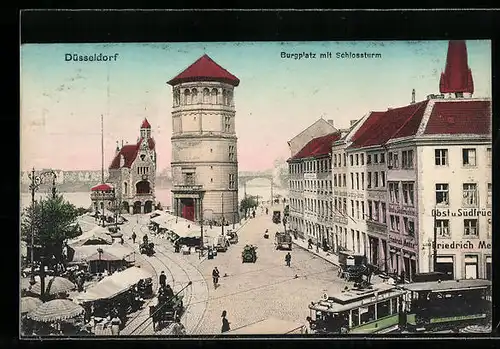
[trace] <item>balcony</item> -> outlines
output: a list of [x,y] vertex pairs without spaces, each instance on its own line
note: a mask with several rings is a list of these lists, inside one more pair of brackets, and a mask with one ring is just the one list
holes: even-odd
[[199,192],[203,191],[203,187],[202,185],[190,184],[181,184],[179,185],[174,185],[172,191],[175,192]]
[[91,200],[95,201],[112,200],[114,199],[114,194],[111,192],[92,192],[91,195]]

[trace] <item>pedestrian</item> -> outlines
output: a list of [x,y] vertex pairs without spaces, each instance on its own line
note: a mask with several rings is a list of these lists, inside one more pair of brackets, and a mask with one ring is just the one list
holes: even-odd
[[267,207],[266,206],[265,213],[266,211],[266,215],[268,215],[268,211],[269,211]]
[[319,241],[317,241],[316,246],[316,252],[319,253],[320,244]]
[[132,234],[132,238],[134,245],[135,243],[136,237],[137,237],[134,231]]
[[230,322],[226,319],[227,313],[225,309],[222,313],[221,318],[222,316],[222,327],[221,331],[222,333],[227,332],[230,330]]
[[286,264],[289,268],[291,265],[290,265],[291,263],[291,256],[290,252],[288,252],[285,257]]
[[213,270],[212,274],[213,280],[214,288],[217,288],[218,282],[218,280],[220,276],[220,274],[217,267],[216,266]]
[[308,240],[308,249],[312,249],[312,240],[310,237]]
[[165,290],[165,295],[167,298],[168,299],[172,298],[174,295],[173,289],[172,289],[170,285],[166,285]]
[[159,277],[159,283],[162,288],[166,286],[166,276],[164,271],[162,271]]
[[307,316],[306,319],[305,334],[313,334],[314,332],[313,327],[314,327],[312,318],[309,316]]
[[124,244],[124,240],[122,235],[120,238],[120,244],[123,245]]
[[121,319],[118,316],[117,312],[115,312],[115,314],[113,318],[111,320],[111,329],[112,335],[119,335],[120,331],[120,327],[122,323]]

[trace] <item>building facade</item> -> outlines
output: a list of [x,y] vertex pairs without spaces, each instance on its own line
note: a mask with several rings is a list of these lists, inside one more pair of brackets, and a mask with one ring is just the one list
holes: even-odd
[[306,144],[301,150],[288,160],[290,177],[289,183],[290,211],[290,228],[297,231],[298,235],[304,238],[313,240],[315,244],[331,246],[335,243],[333,238],[332,223],[333,214],[332,205],[333,186],[332,181],[331,149],[332,143],[339,139],[341,135],[339,131],[324,136],[315,138]]
[[173,103],[172,118],[172,157],[171,166],[173,186],[172,193],[172,206],[176,215],[181,216],[192,221],[206,220],[229,223],[239,221],[238,206],[238,174],[237,141],[235,119],[234,88],[239,85],[239,79],[214,62],[209,56],[205,55],[167,83],[172,86]]
[[97,186],[93,188],[91,196],[94,209],[103,206],[99,203],[105,202],[105,208],[111,209],[113,204],[118,206],[123,211],[131,214],[148,213],[153,211],[155,206],[156,151],[155,148],[155,142],[151,134],[151,126],[146,118],[140,126],[140,136],[136,144],[117,146],[114,158],[109,167],[109,175],[106,183],[103,183],[106,187]]

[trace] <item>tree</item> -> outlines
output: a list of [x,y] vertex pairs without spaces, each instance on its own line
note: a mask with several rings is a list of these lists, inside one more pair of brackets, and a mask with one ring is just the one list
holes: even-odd
[[54,263],[58,263],[63,261],[62,255],[64,240],[74,238],[82,233],[77,223],[78,211],[76,207],[70,203],[64,200],[63,195],[59,195],[54,198],[50,197],[44,198],[25,208],[21,216],[21,237],[22,241],[26,242],[27,246],[31,246],[31,235],[33,226],[34,234],[35,252],[39,255],[44,257],[48,264],[52,264],[52,258],[55,257]]
[[241,200],[240,207],[241,211],[244,212],[244,213],[246,219],[247,215],[248,211],[258,206],[256,198],[252,196],[248,196]]

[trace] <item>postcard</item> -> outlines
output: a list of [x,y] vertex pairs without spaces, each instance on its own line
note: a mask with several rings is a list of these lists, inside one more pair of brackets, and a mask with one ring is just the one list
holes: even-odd
[[491,333],[492,227],[492,141],[491,42],[487,40],[430,41],[210,42],[23,44],[21,48],[21,136],[20,321],[21,337],[178,337],[213,336],[232,338],[255,336],[450,333]]

